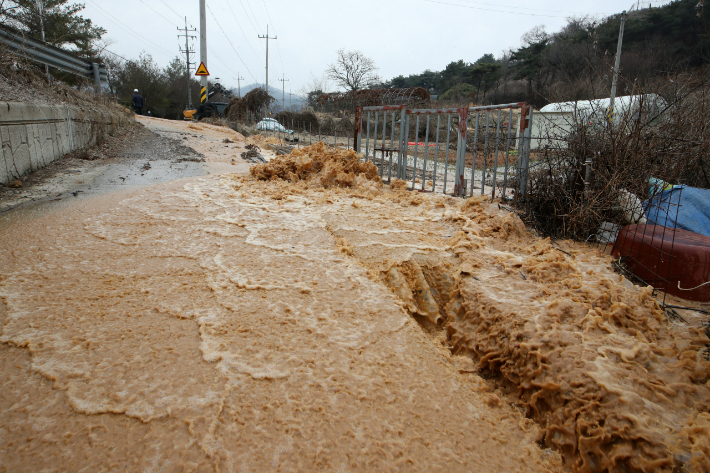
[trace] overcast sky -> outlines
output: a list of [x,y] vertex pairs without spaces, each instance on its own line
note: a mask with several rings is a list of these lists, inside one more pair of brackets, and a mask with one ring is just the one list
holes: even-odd
[[[297,91],[310,81],[312,76],[321,77],[329,63],[335,62],[337,49],[359,50],[374,60],[383,79],[422,72],[426,69],[441,70],[450,62],[461,59],[471,63],[487,52],[497,56],[506,49],[519,46],[521,36],[535,26],[544,25],[549,33],[556,31],[565,24],[567,18],[585,16],[599,18],[630,9],[635,3],[631,0],[599,0],[595,1],[567,0],[505,0],[362,0],[352,1],[322,0],[207,0],[208,65],[211,79],[220,78],[223,85],[237,87],[237,74],[244,78],[243,84],[265,81],[265,41],[257,36],[266,34],[267,24],[270,36],[278,36],[269,43],[269,85],[281,88],[279,78],[286,77],[286,91]],[[184,38],[178,40],[178,26],[183,28],[186,16],[189,28],[199,28],[199,0],[86,0],[83,15],[108,31],[104,39],[112,43],[107,49],[127,59],[136,59],[142,51],[149,53],[159,65],[165,66],[184,49]],[[198,37],[190,42],[199,61],[199,33],[193,32]],[[668,1],[650,0],[654,6]]]

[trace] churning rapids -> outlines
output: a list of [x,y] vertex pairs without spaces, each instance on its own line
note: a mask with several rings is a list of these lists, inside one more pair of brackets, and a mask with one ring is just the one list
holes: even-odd
[[549,241],[532,237],[518,218],[481,198],[465,200],[412,193],[395,184],[390,189],[377,182],[376,173],[351,152],[328,150],[319,144],[251,168],[251,175],[225,173],[187,179],[89,199],[77,205],[0,227],[0,471],[479,471],[708,471],[710,450],[710,364],[706,360],[707,338],[700,327],[667,322],[649,290],[628,284],[611,270],[609,257],[577,245],[560,252]]

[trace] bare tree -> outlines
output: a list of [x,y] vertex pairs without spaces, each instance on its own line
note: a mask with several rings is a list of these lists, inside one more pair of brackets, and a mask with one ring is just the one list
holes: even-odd
[[326,76],[342,87],[353,91],[363,89],[379,82],[380,80],[379,76],[375,73],[378,69],[373,60],[367,57],[361,51],[346,51],[342,49],[337,51],[337,59],[335,64],[330,64],[326,71]]

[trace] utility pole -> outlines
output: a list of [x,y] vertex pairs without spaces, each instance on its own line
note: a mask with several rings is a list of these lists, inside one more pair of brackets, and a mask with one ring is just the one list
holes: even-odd
[[291,111],[292,105],[292,94],[290,89],[289,96],[289,111]]
[[185,18],[185,28],[181,30],[178,26],[178,31],[183,31],[185,34],[179,34],[177,38],[185,37],[185,49],[179,51],[186,54],[186,71],[188,94],[188,109],[193,109],[191,94],[191,76],[190,78],[191,67],[195,63],[190,61],[190,54],[196,52],[190,49],[189,44],[189,39],[192,38],[193,39],[197,37],[193,35],[189,35],[189,32],[194,32],[198,30],[194,29],[188,29],[187,25],[186,16]]
[[[205,0],[199,0],[200,16],[200,60],[207,68],[207,53],[206,30],[206,15]],[[208,102],[207,91],[207,76],[201,76],[201,102]]]
[[238,72],[238,76],[235,80],[239,81],[238,82],[238,95],[241,99],[240,81],[245,79],[239,76],[241,75]]
[[616,95],[620,64],[620,60],[624,30],[626,18],[626,11],[624,10],[621,17],[621,21],[615,61],[614,71],[613,75],[608,118],[611,123],[613,119],[615,99]]
[[284,78],[278,80],[282,81],[282,109],[285,109],[285,82],[290,81],[286,79],[285,80],[285,75],[283,75]]
[[[268,59],[268,51],[269,39],[277,39],[277,37],[272,37],[274,38],[269,37],[268,30],[268,24],[267,27],[267,33],[265,36],[259,35],[258,38],[261,39],[266,39],[266,80],[265,89],[268,95],[269,91],[268,86],[268,68],[269,64]],[[205,0],[201,0],[202,3]]]

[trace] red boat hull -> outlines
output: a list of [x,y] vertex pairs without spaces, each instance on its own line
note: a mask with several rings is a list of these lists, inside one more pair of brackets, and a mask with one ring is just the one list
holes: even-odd
[[710,242],[710,238],[685,230],[668,228],[663,226],[639,224],[624,227],[617,238],[612,251],[613,257],[625,257],[625,263],[634,274],[652,286],[675,296],[694,301],[710,302]]

